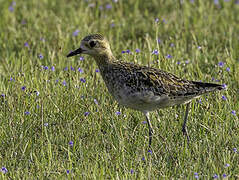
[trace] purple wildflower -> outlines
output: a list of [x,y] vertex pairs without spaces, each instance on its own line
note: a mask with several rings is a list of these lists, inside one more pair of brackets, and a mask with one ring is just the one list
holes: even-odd
[[84,83],[87,81],[83,78],[80,78],[80,81]]
[[101,4],[99,7],[99,10],[103,10],[103,6]]
[[130,54],[130,50],[126,50],[126,53]]
[[172,44],[171,42],[170,47],[174,47],[175,46],[173,42]]
[[168,54],[168,55],[165,57],[169,59],[173,57],[172,56]]
[[53,65],[51,68],[51,71],[55,71],[55,67]]
[[159,52],[156,48],[155,50],[153,50],[152,54],[157,55],[159,54]]
[[224,100],[227,100],[226,96],[222,95],[222,99]]
[[236,112],[237,111],[233,110],[231,112],[232,115],[236,116]]
[[114,113],[117,115],[120,115],[121,113],[122,112],[118,111]]
[[157,39],[158,44],[162,43],[161,42],[160,38]]
[[73,141],[69,141],[69,145],[72,146],[73,146]]
[[70,172],[70,170],[66,170],[66,173],[69,174]]
[[30,113],[31,112],[27,111],[26,110],[25,115],[29,115]]
[[39,59],[43,59],[43,55],[40,53],[38,56]]
[[104,7],[106,7],[106,9],[112,9],[112,5],[110,4],[108,4]]
[[24,92],[26,90],[26,86],[22,86],[21,88]]
[[64,86],[68,85],[67,84],[65,80],[62,82],[63,87]]
[[237,153],[235,152],[237,152],[237,148],[233,148],[233,152]]
[[10,12],[13,12],[14,11],[14,7],[11,5],[12,6],[8,6],[10,7],[8,8]]
[[38,96],[40,95],[39,91],[35,91],[37,97]]
[[2,97],[5,97],[5,94],[1,94]]
[[179,65],[182,63],[179,61],[178,60],[176,64]]
[[42,37],[39,39],[43,42],[45,42],[45,38]]
[[75,68],[71,66],[71,70],[74,71],[75,71]]
[[145,157],[142,157],[142,161],[145,161]]
[[155,18],[155,23],[158,23],[159,22],[159,18]]
[[226,69],[227,72],[230,72],[230,68],[228,66]]
[[24,45],[25,47],[29,47],[29,46],[28,42],[25,42]]
[[79,60],[82,61],[84,60],[84,57],[82,56],[80,56]]
[[85,111],[84,116],[88,116],[90,113],[91,112],[86,112]]
[[140,53],[140,49],[136,49],[135,51],[136,53]]
[[44,125],[46,128],[49,124],[48,123],[44,123]]
[[219,4],[219,0],[214,0],[214,4],[217,5]]
[[216,174],[214,174],[213,178],[216,179],[218,178],[218,175]]
[[78,72],[83,73],[83,70],[80,68],[78,68]]
[[191,61],[187,60],[186,59],[185,64],[189,64],[189,62]]
[[98,103],[97,99],[94,99],[94,102],[97,106],[98,104]]
[[111,27],[113,27],[111,28],[115,27],[115,23],[111,23],[110,26]]
[[134,172],[133,168],[132,170],[131,168],[130,173],[133,174]]
[[223,89],[226,89],[228,87],[226,86],[228,85],[224,84],[222,85]]
[[148,150],[148,153],[152,154],[152,151],[150,150]]
[[127,52],[123,50],[122,53],[123,54]]
[[48,70],[49,69],[48,66],[44,66],[44,70]]
[[96,69],[95,72],[100,72],[99,69]]
[[71,34],[74,36],[78,36],[78,33],[81,32],[77,29]]
[[197,172],[195,172],[194,175],[194,176],[197,180],[199,177]]
[[147,122],[148,121],[143,121],[142,124],[146,124]]
[[229,167],[231,165],[227,163],[225,166],[225,167]]
[[225,178],[228,176],[225,174],[222,175],[224,179]]
[[4,174],[6,174],[8,171],[6,167],[2,167],[1,170],[3,173]]
[[223,63],[222,61],[218,63],[219,68],[220,67],[223,67],[224,65],[224,61]]

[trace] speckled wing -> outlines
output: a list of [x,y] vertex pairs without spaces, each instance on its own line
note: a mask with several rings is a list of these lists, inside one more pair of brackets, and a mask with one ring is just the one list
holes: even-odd
[[[205,93],[219,89],[222,89],[221,85],[213,84],[209,83],[205,83],[190,81],[181,79],[174,75],[158,69],[154,68],[150,68],[145,66],[141,66],[129,63],[117,62],[115,68],[123,74],[125,78],[124,80],[125,86],[129,87],[130,94],[132,95],[127,98],[134,97],[132,100],[139,100],[139,104],[142,100],[142,104],[144,103],[145,106],[149,105],[154,106],[158,108],[165,107],[173,106],[173,105],[185,103]],[[148,108],[153,109],[153,107]]]

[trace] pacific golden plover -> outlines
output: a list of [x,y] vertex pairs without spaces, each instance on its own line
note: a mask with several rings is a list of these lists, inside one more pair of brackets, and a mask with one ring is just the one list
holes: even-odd
[[149,116],[149,112],[159,109],[181,104],[187,104],[186,109],[185,116],[182,128],[183,133],[189,141],[189,138],[186,127],[189,109],[189,103],[192,99],[197,98],[201,95],[210,92],[223,89],[223,86],[218,84],[206,83],[199,82],[181,79],[170,73],[152,67],[140,66],[136,64],[119,61],[118,62],[112,53],[109,44],[105,37],[99,34],[94,34],[86,36],[82,41],[79,48],[69,53],[67,57],[74,56],[78,54],[87,54],[92,56],[95,60],[99,68],[102,77],[110,93],[116,100],[120,104],[129,108],[143,112],[146,118],[149,130],[149,147],[151,146],[152,136],[152,132],[153,132]]

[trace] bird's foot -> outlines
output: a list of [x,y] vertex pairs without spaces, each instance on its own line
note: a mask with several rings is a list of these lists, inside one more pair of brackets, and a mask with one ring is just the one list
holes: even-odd
[[190,138],[188,134],[187,130],[185,126],[183,126],[182,131],[184,136],[186,136],[188,144],[190,142]]

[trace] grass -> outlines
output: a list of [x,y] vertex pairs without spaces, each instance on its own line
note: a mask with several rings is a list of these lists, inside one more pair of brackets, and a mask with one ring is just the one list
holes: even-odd
[[[223,174],[229,178],[235,179],[239,177],[239,155],[237,151],[239,142],[239,123],[238,118],[239,100],[239,41],[238,36],[239,30],[238,1],[183,1],[159,1],[155,0],[147,1],[72,1],[60,0],[26,1],[20,0],[15,2],[0,0],[1,9],[0,14],[0,120],[0,164],[1,170],[0,175],[2,179],[143,179],[159,179],[163,178],[178,179],[211,179],[217,176],[223,179]],[[227,84],[228,90],[207,95],[198,100],[193,101],[188,124],[191,141],[189,145],[181,132],[182,119],[185,106],[174,107],[151,113],[154,134],[151,152],[148,152],[148,131],[143,114],[117,105],[108,92],[92,58],[86,55],[82,61],[79,57],[66,60],[66,55],[69,51],[78,47],[82,38],[88,34],[97,32],[102,33],[110,40],[113,52],[117,58],[166,70],[186,79]],[[157,56],[151,53],[156,49],[160,52]],[[120,53],[124,50],[130,50],[132,54]],[[140,53],[135,52],[136,48],[140,49]],[[222,96],[226,96],[226,100],[222,100]],[[154,18],[159,18],[157,24]],[[167,55],[173,56],[167,59]],[[84,71],[79,72],[78,68]]]

